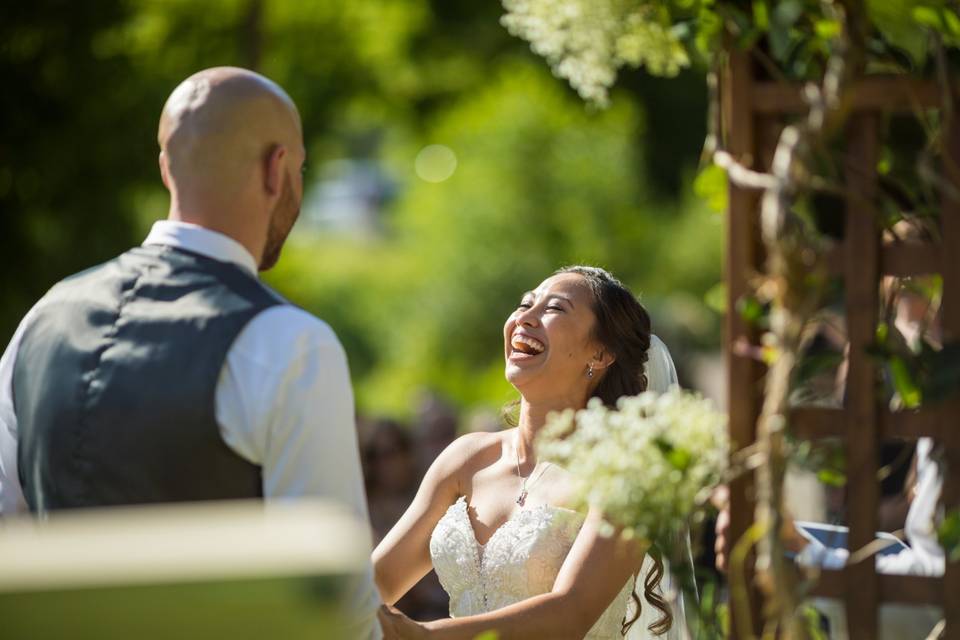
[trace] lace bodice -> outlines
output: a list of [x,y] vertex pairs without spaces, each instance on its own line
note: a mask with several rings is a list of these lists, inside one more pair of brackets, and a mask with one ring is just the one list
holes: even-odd
[[[574,511],[546,505],[521,509],[496,530],[485,545],[478,544],[468,513],[465,497],[460,497],[440,519],[431,536],[430,549],[433,565],[442,585],[450,597],[450,613],[452,617],[460,617],[492,611],[551,590],[561,567],[583,522],[583,516]],[[633,586],[632,577],[586,636],[591,639],[612,639],[621,637],[620,629]]]

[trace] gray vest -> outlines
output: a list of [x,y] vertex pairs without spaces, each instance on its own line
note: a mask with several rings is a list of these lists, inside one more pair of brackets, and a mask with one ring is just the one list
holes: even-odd
[[152,246],[133,249],[113,260],[60,282],[39,303],[18,349],[13,380],[14,403],[17,416],[19,476],[30,511],[38,513],[65,508],[258,497],[262,495],[261,469],[238,456],[222,441],[215,415],[215,391],[226,356],[237,335],[256,314],[284,302],[252,276],[236,266],[170,247]]

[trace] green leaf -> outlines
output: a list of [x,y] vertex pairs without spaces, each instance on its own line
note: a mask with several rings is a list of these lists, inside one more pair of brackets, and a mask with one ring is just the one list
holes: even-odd
[[711,287],[704,295],[704,303],[710,308],[720,314],[726,313],[727,307],[727,289],[724,281],[720,281]]
[[913,10],[916,0],[867,0],[867,11],[869,17],[888,43],[904,52],[910,59],[915,69],[921,68],[925,64],[928,47],[928,35],[926,30],[913,20]]
[[910,409],[918,407],[921,404],[922,398],[921,390],[916,383],[911,372],[907,366],[905,361],[898,355],[892,355],[888,361],[894,387],[899,395],[904,408]]
[[688,450],[683,448],[675,448],[667,457],[667,459],[673,467],[681,471],[686,471],[689,467],[693,459],[692,453]]
[[692,453],[688,450],[681,447],[677,447],[663,438],[658,437],[653,441],[657,447],[671,466],[681,471],[686,471],[693,459]]
[[880,156],[877,162],[877,172],[881,175],[888,175],[893,167],[894,159],[893,151],[889,146],[884,145],[881,150]]
[[960,559],[960,509],[954,508],[945,515],[937,530],[938,540],[950,561],[954,562]]
[[888,339],[889,333],[889,325],[885,322],[880,322],[877,327],[875,334],[876,342],[880,345],[886,345]]
[[943,279],[941,274],[933,274],[929,276],[921,278],[914,278],[908,283],[911,289],[931,301],[938,300],[942,297],[943,283]]
[[494,630],[489,630],[481,633],[474,637],[474,640],[498,640],[500,636],[498,632]]
[[960,43],[960,16],[957,12],[946,7],[937,7],[925,5],[913,8],[911,15],[915,23],[929,29],[937,31],[943,38],[946,44],[956,46]]
[[833,39],[840,35],[841,31],[841,27],[839,22],[835,20],[822,19],[816,21],[814,25],[815,32],[821,39],[829,40]]
[[728,182],[726,172],[720,167],[711,163],[700,171],[694,181],[693,188],[696,195],[705,200],[710,209],[719,212],[725,212],[728,206]]
[[753,5],[753,9],[754,23],[756,28],[761,31],[766,31],[769,26],[769,18],[767,6],[765,0],[754,0]]
[[715,12],[703,6],[699,12],[695,21],[696,25],[694,42],[696,50],[704,57],[709,57],[714,54],[720,35],[722,32],[723,22]]
[[737,300],[737,310],[740,314],[743,320],[749,324],[754,325],[758,325],[765,315],[765,309],[756,298],[746,295]]
[[824,633],[821,619],[822,615],[813,605],[804,605],[801,609],[801,615],[806,624],[805,627],[810,640],[829,640],[829,637]]
[[729,607],[729,603],[721,603],[717,608],[717,617],[722,633],[722,637],[730,637],[731,624]]
[[943,12],[943,16],[946,27],[945,33],[956,38],[960,38],[960,15],[951,11],[944,9]]
[[817,477],[820,482],[831,487],[843,487],[847,481],[846,475],[842,472],[835,469],[826,468],[818,470]]
[[927,6],[913,7],[912,14],[912,18],[917,24],[932,28],[943,33],[945,26],[941,14],[937,9]]

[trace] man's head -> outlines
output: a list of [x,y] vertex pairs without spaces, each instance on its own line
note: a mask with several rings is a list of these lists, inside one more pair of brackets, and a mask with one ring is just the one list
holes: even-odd
[[160,120],[158,139],[161,150],[159,161],[163,180],[171,194],[170,218],[198,224],[233,237],[247,248],[259,262],[261,271],[268,269],[276,263],[285,240],[298,216],[303,190],[301,172],[305,157],[300,118],[294,103],[282,88],[270,80],[251,71],[232,67],[217,67],[198,72],[179,85],[168,98]]

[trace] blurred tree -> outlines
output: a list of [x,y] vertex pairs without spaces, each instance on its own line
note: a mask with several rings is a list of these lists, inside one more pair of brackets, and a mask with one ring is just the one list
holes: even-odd
[[[584,108],[572,89],[552,80],[539,59],[499,24],[501,6],[464,0],[371,0],[295,2],[272,0],[151,0],[144,2],[105,0],[84,7],[58,0],[0,7],[0,68],[9,86],[0,102],[3,130],[0,136],[0,245],[7,265],[0,277],[0,336],[9,336],[28,307],[58,279],[115,255],[141,239],[151,221],[165,215],[166,199],[156,168],[155,124],[165,98],[178,82],[200,68],[228,64],[255,67],[287,88],[301,109],[311,167],[340,158],[363,159],[385,169],[399,187],[383,216],[384,237],[363,239],[332,236],[301,225],[270,281],[290,298],[331,322],[348,349],[362,407],[408,411],[414,388],[434,385],[463,403],[503,401],[508,391],[501,374],[500,328],[519,295],[565,262],[591,262],[611,267],[656,305],[683,290],[694,301],[719,277],[719,226],[716,217],[686,195],[703,134],[704,82],[694,71],[669,88],[637,71],[617,93],[608,113]],[[451,178],[434,185],[413,172],[418,151],[432,142],[448,146],[459,162]],[[693,331],[702,335],[714,325],[709,319]],[[674,303],[660,322],[672,324]]]
[[[720,219],[704,207],[657,202],[644,181],[634,134],[644,129],[642,112],[634,102],[620,99],[607,111],[588,113],[580,107],[579,100],[528,60],[504,62],[488,82],[430,120],[423,136],[389,141],[383,155],[403,188],[392,210],[388,235],[373,246],[301,237],[287,251],[287,260],[271,278],[285,292],[329,320],[339,330],[352,356],[362,407],[382,412],[407,410],[418,386],[436,387],[463,403],[506,401],[510,393],[502,374],[502,325],[522,294],[564,264],[587,263],[607,266],[663,310],[663,324],[670,324],[677,314],[658,302],[687,288],[697,301],[718,278]],[[458,160],[452,177],[436,184],[417,177],[414,160],[423,143],[440,143],[452,150]],[[698,323],[702,332],[716,329],[716,323]]]
[[0,273],[0,335],[9,336],[27,307],[60,277],[109,257],[130,238],[130,215],[117,215],[129,207],[132,188],[150,173],[153,151],[142,160],[143,145],[152,137],[137,91],[131,90],[137,81],[128,55],[97,50],[96,44],[106,31],[129,20],[131,15],[124,2],[104,0],[77,12],[72,2],[40,0],[29,3],[4,3],[0,9],[0,73],[6,87],[0,98],[0,211],[0,245],[5,267]]

